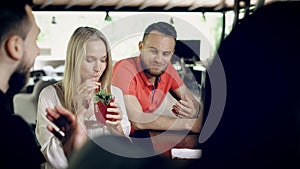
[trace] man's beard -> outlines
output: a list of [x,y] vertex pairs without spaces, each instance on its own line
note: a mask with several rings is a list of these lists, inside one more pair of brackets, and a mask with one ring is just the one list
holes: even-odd
[[8,95],[6,96],[10,96],[12,97],[16,94],[20,92],[21,90],[25,85],[28,81],[29,77],[29,73],[21,72],[16,72],[14,73],[13,73],[9,81],[9,88],[6,94]]
[[158,77],[162,75],[165,71],[166,68],[162,70],[158,71],[160,72],[155,72],[149,68],[145,65],[143,60],[141,60],[141,63],[143,70],[147,76],[148,75]]
[[165,72],[162,70],[158,72],[154,72],[150,70],[152,69],[144,69],[143,71],[148,75],[158,77],[160,76]]

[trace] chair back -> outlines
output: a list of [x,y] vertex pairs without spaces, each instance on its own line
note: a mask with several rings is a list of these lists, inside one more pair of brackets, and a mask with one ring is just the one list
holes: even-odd
[[14,107],[14,112],[19,115],[30,124],[36,124],[37,105],[39,96],[40,93],[43,88],[56,82],[54,81],[48,81],[38,80],[34,86],[33,91],[32,93],[20,93],[15,95],[13,99]]

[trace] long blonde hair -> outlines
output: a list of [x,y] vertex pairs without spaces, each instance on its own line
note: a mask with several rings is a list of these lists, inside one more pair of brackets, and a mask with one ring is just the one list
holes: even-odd
[[65,107],[75,113],[74,100],[76,95],[76,91],[79,86],[82,82],[80,76],[81,66],[86,56],[86,45],[88,41],[96,40],[100,40],[104,42],[106,48],[107,54],[107,66],[105,70],[99,80],[101,83],[101,88],[105,90],[111,94],[111,84],[112,60],[110,48],[107,40],[103,33],[98,30],[94,28],[88,27],[78,27],[74,32],[69,40],[66,54],[66,58],[64,76],[62,83],[64,91],[64,95]]

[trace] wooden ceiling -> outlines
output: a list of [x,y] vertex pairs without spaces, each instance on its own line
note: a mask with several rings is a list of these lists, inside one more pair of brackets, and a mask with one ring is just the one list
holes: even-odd
[[217,11],[232,10],[237,2],[240,7],[242,7],[247,5],[254,6],[264,5],[272,2],[277,0],[33,0],[35,5],[32,9],[39,11],[101,11],[105,10],[114,11],[186,11]]

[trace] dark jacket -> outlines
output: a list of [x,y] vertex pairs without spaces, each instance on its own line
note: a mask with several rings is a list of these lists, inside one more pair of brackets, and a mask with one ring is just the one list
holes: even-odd
[[12,100],[1,91],[0,92],[0,119],[1,137],[0,141],[1,149],[0,153],[1,155],[0,162],[1,168],[5,167],[12,169],[16,168],[40,169],[40,166],[45,160],[41,152],[37,142],[35,138],[34,132],[30,125],[25,122],[21,117],[17,115],[12,112],[12,107],[7,105],[12,105]]

